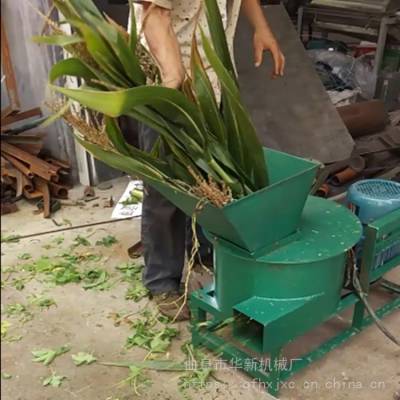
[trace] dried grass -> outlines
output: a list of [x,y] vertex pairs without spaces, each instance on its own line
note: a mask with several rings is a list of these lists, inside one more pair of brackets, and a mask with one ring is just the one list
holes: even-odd
[[[113,151],[115,150],[106,133],[104,124],[101,118],[100,123],[98,116],[89,112],[86,119],[78,113],[74,112],[70,107],[59,116],[70,126],[85,140],[99,146],[105,150]],[[51,102],[47,102],[46,105],[55,113],[59,113],[64,108],[66,103],[61,100],[54,100]]]
[[210,175],[207,180],[203,177],[198,175],[194,171],[189,168],[190,173],[194,178],[196,182],[195,186],[191,187],[191,192],[197,197],[201,199],[206,199],[212,204],[219,208],[221,208],[230,203],[233,199],[232,193],[229,187],[224,183],[220,184],[215,181]]

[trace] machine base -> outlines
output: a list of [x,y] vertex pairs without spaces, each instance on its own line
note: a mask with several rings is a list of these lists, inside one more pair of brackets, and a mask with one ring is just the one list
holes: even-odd
[[[213,314],[209,302],[203,300],[210,295],[204,289],[192,294],[190,305],[192,315],[191,328],[193,346],[203,346],[209,349],[238,369],[240,369],[264,384],[267,391],[272,395],[277,395],[283,383],[297,373],[335,349],[373,323],[373,318],[364,315],[364,306],[355,293],[351,293],[342,298],[337,309],[337,314],[354,305],[352,326],[342,331],[307,354],[302,355],[291,364],[290,369],[287,369],[287,365],[283,365],[282,348],[278,349],[270,355],[267,369],[263,360],[254,359],[253,355],[247,353],[233,343],[220,336],[217,332],[225,323],[217,317],[209,319],[206,314]],[[400,309],[400,296],[375,311],[377,317],[381,319],[397,309]],[[381,286],[394,293],[400,293],[400,286],[387,280],[382,280]]]

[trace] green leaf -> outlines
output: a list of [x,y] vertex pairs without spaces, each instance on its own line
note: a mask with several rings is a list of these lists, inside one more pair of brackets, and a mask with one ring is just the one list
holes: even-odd
[[109,139],[114,146],[118,152],[126,156],[130,156],[131,154],[129,146],[125,140],[122,133],[116,120],[112,118],[106,116],[105,121],[106,125],[105,126],[106,132]]
[[85,79],[89,84],[92,79],[97,79],[97,76],[93,73],[91,69],[84,64],[80,59],[74,58],[68,58],[58,62],[52,66],[49,76],[50,82],[53,82],[57,79],[62,76],[73,76]]
[[165,182],[166,177],[161,171],[147,164],[147,162],[143,160],[138,160],[116,153],[104,150],[100,147],[94,144],[86,142],[79,138],[76,140],[91,153],[95,157],[112,167],[136,176],[140,178],[144,178],[150,181],[158,181]]
[[135,11],[134,4],[133,0],[129,0],[130,18],[130,23],[129,42],[129,46],[132,52],[132,53],[136,53],[136,49],[138,40],[137,33],[137,29]]
[[102,290],[106,289],[107,285],[106,284],[109,278],[107,271],[99,269],[90,269],[84,273],[84,278],[85,283],[83,286],[84,290],[98,288],[96,289]]
[[91,242],[84,237],[80,235],[77,235],[74,240],[74,242],[73,246],[77,246],[81,245],[84,246],[90,246]]
[[204,127],[198,111],[194,104],[190,103],[182,93],[170,88],[154,86],[146,86],[116,91],[98,91],[87,89],[71,89],[56,87],[53,86],[55,90],[91,109],[112,117],[117,117],[125,115],[131,111],[136,107],[145,105],[150,106],[157,110],[165,118],[183,126],[186,128],[186,132],[191,134],[193,140],[192,145],[197,144],[199,153],[204,153],[204,134]]
[[76,354],[71,356],[75,365],[78,366],[85,365],[89,365],[97,361],[97,360],[93,355],[93,354],[83,352],[79,352]]
[[23,260],[27,260],[32,258],[32,257],[30,253],[24,253],[20,255],[19,254],[18,259]]
[[36,43],[40,44],[55,45],[64,47],[73,44],[82,43],[83,39],[77,35],[52,35],[50,36],[33,36],[33,41]]
[[238,170],[243,172],[246,176],[253,184],[252,190],[258,190],[268,185],[268,177],[263,149],[249,115],[240,101],[240,97],[237,86],[226,69],[218,58],[207,37],[202,33],[202,39],[204,50],[209,61],[220,81],[222,86],[222,100],[223,114],[228,134],[228,139],[229,151],[238,166]]
[[67,378],[64,376],[57,375],[53,373],[52,375],[44,379],[42,384],[45,386],[60,387],[62,384],[63,380],[64,380]]
[[47,298],[42,296],[32,295],[29,301],[32,304],[37,306],[41,309],[47,309],[51,307],[52,306],[57,306],[57,305],[54,299],[50,298]]
[[2,340],[7,336],[9,329],[12,325],[9,321],[5,320],[2,320],[1,323],[1,338]]
[[96,245],[99,246],[110,247],[114,244],[118,242],[118,240],[112,235],[107,235],[100,240],[96,241]]
[[235,69],[232,60],[227,42],[225,33],[225,29],[223,25],[221,14],[216,0],[204,0],[206,16],[211,37],[216,53],[219,58],[230,75],[235,81],[237,87],[236,74]]
[[191,74],[193,81],[197,100],[206,122],[212,134],[217,138],[220,143],[225,143],[227,139],[226,131],[220,114],[219,109],[211,83],[205,69],[197,47],[196,35],[193,35],[191,58]]
[[130,87],[131,83],[124,75],[122,71],[122,67],[115,55],[101,36],[87,25],[81,22],[74,22],[73,23],[83,34],[87,48],[90,54],[106,75],[108,76],[111,83],[122,87]]
[[176,361],[170,360],[144,360],[146,361],[112,362],[101,362],[100,364],[107,366],[124,367],[128,368],[133,367],[144,369],[162,371],[184,371],[188,368],[184,365],[186,364]]
[[42,363],[47,366],[53,362],[55,358],[71,350],[68,346],[63,346],[57,349],[43,349],[32,351],[32,354],[34,357],[32,361],[40,363]]
[[1,243],[15,243],[19,242],[20,238],[20,235],[3,235],[3,233],[1,233]]
[[133,287],[128,288],[125,295],[125,299],[128,300],[133,300],[134,302],[138,302],[142,299],[147,296],[149,292],[147,288],[140,282],[142,281],[136,281]]
[[[120,65],[119,71],[124,72],[125,77],[135,84],[140,85],[145,84],[145,77],[135,53],[131,51],[131,49],[119,30],[107,21],[96,8],[93,3],[83,4],[78,0],[70,0],[82,20],[83,23],[92,27],[92,37],[94,37],[94,29],[106,42],[112,50],[114,55],[114,64],[116,67]],[[110,59],[111,53],[106,56]],[[84,36],[88,34],[83,30]],[[96,38],[99,45],[99,37]]]
[[2,372],[1,374],[1,378],[5,380],[11,379],[12,377],[12,375],[5,372]]

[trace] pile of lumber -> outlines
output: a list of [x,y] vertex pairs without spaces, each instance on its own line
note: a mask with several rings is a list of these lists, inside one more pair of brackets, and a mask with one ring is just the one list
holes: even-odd
[[68,192],[71,187],[69,183],[70,166],[67,162],[58,160],[53,158],[42,151],[43,141],[43,135],[39,134],[26,134],[25,130],[19,134],[20,130],[4,129],[3,125],[1,136],[1,175],[2,187],[5,185],[12,188],[15,192],[15,201],[23,197],[29,200],[34,200],[38,201],[38,206],[46,219],[50,216],[54,203],[54,199],[68,199]]

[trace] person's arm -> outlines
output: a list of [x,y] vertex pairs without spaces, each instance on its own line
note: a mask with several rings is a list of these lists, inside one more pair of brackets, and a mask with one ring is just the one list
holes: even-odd
[[273,76],[282,76],[284,72],[285,62],[285,58],[264,16],[262,8],[259,0],[242,0],[242,9],[247,17],[254,30],[253,44],[254,48],[254,56],[255,66],[258,67],[262,64],[264,51],[270,51],[272,55],[274,63],[274,69]]
[[143,8],[143,31],[151,53],[159,66],[162,80],[164,86],[172,88],[179,88],[184,80],[185,72],[182,62],[180,48],[177,38],[171,23],[171,0],[155,0],[153,1],[141,1]]

